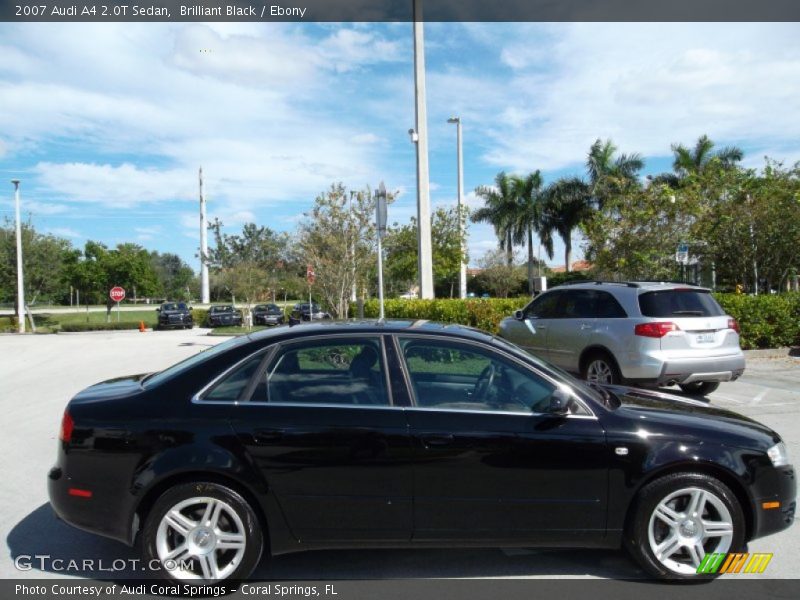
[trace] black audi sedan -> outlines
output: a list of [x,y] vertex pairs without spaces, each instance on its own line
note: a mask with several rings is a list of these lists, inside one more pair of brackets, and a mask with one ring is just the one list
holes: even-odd
[[247,577],[263,556],[321,548],[486,546],[625,548],[652,577],[694,579],[705,554],[740,551],[749,541],[790,527],[795,512],[796,476],[779,435],[751,419],[688,398],[617,386],[593,388],[496,337],[461,326],[392,321],[312,323],[236,337],[157,373],[115,379],[89,387],[70,401],[63,416],[57,462],[48,475],[50,502],[59,517],[77,527],[131,544],[139,540],[147,560],[164,566],[167,576],[190,583]]
[[294,305],[291,316],[297,320],[305,321],[329,319],[331,318],[330,314],[322,310],[322,308],[316,303],[299,303]]
[[210,307],[207,317],[207,322],[210,327],[229,326],[241,326],[243,318],[242,312],[231,305],[216,305]]
[[253,309],[253,323],[256,325],[278,325],[284,323],[284,314],[282,309],[276,304],[258,304]]
[[158,329],[179,328],[184,329],[186,328],[191,329],[194,325],[190,306],[182,302],[168,302],[163,304],[155,310],[159,313],[158,318]]

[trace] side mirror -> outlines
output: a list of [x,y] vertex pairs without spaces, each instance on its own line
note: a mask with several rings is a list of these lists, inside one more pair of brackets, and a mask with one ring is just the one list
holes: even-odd
[[523,321],[525,317],[524,312],[525,311],[520,310],[516,310],[513,314],[513,315],[516,320]]
[[160,312],[161,310],[160,308],[156,308],[155,310],[156,312]]
[[559,387],[553,393],[550,398],[549,404],[547,408],[547,413],[552,415],[565,416],[569,413],[569,409],[572,399],[569,393]]
[[193,310],[193,307],[189,306],[191,307],[188,307],[188,310],[191,311]]

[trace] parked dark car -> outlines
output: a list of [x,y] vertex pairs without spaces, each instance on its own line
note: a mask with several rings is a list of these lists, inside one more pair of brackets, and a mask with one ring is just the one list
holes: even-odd
[[158,313],[158,329],[179,328],[183,329],[186,328],[191,329],[194,325],[191,308],[182,302],[166,302],[156,309]]
[[119,378],[89,387],[70,401],[63,416],[57,462],[49,474],[49,497],[56,514],[74,526],[131,544],[139,538],[146,560],[179,561],[166,575],[191,582],[248,577],[265,551],[278,554],[318,548],[467,546],[627,548],[647,572],[658,578],[693,578],[705,553],[741,551],[748,541],[788,528],[794,519],[796,482],[783,442],[776,432],[744,416],[692,399],[659,392],[581,382],[503,340],[465,327],[424,322],[352,322],[274,328],[229,340],[158,373]]
[[294,305],[291,315],[294,319],[304,321],[330,319],[331,318],[330,314],[322,310],[320,306],[316,303],[311,304],[307,303],[299,303]]
[[210,307],[207,318],[208,325],[211,327],[230,326],[241,326],[243,318],[242,312],[231,305],[217,305]]
[[253,323],[256,325],[276,325],[283,324],[285,319],[282,308],[275,304],[261,304],[255,306],[253,309]]

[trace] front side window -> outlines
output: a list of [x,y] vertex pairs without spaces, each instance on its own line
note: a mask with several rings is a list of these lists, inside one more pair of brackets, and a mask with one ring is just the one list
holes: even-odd
[[263,385],[257,386],[252,400],[270,403],[385,406],[390,404],[386,386],[385,369],[382,350],[379,338],[369,339],[343,339],[315,340],[283,346],[278,351],[265,372]]
[[559,312],[559,305],[562,293],[557,291],[542,294],[531,303],[525,310],[525,314],[526,318],[556,318]]
[[544,411],[556,386],[539,375],[488,349],[456,342],[410,338],[401,338],[400,343],[418,407],[435,409],[522,412],[527,413]]

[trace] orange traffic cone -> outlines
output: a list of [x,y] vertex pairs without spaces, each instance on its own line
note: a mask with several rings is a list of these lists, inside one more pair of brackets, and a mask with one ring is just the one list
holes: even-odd
[[141,332],[145,332],[147,330],[143,321],[140,321],[139,327],[139,331]]

